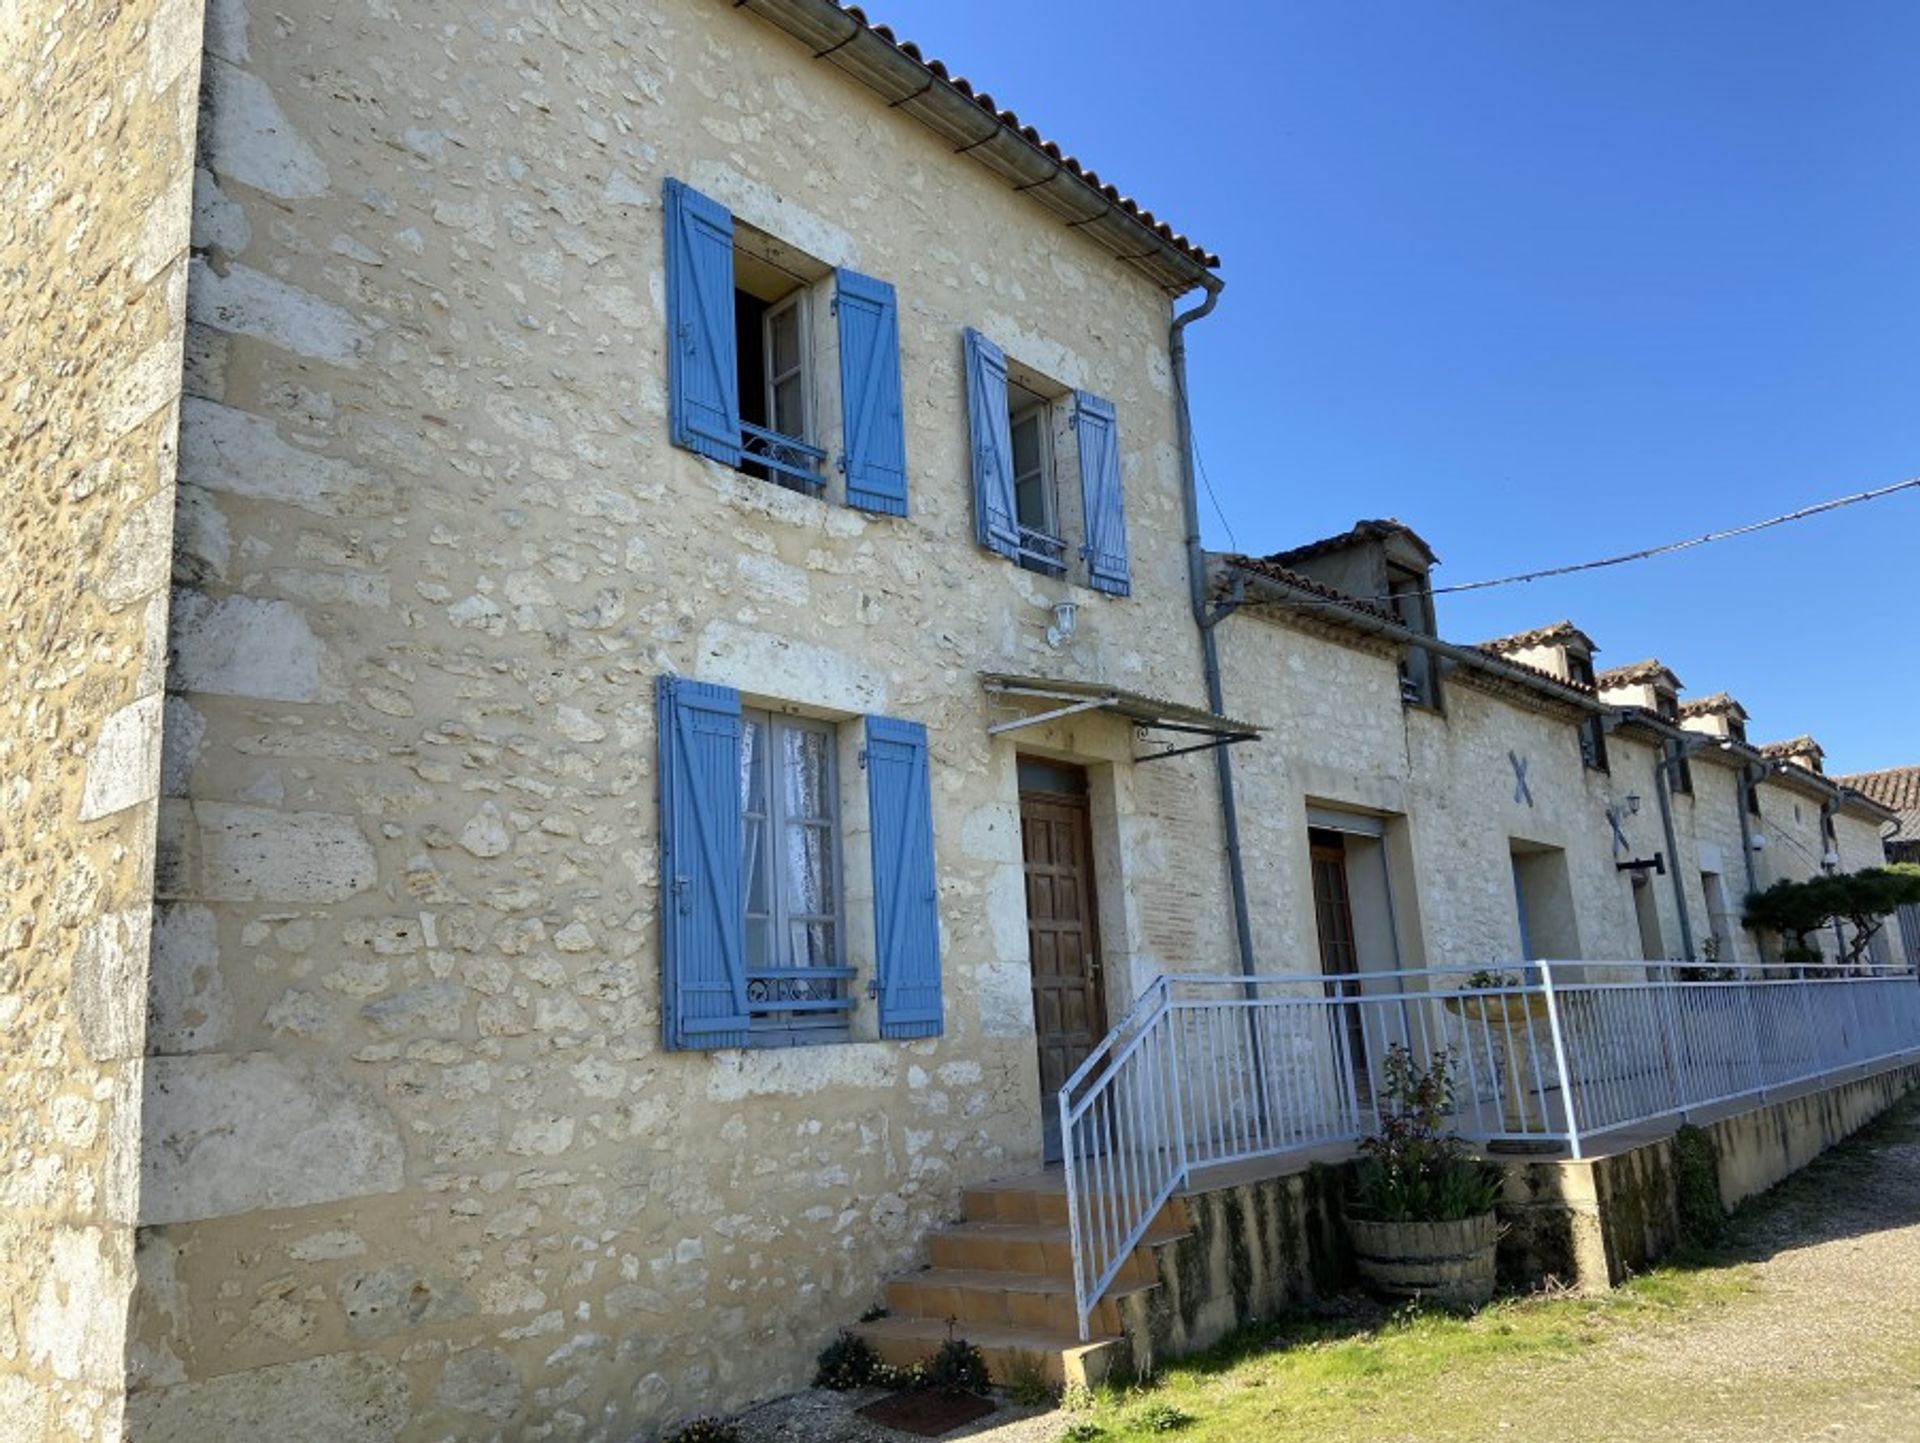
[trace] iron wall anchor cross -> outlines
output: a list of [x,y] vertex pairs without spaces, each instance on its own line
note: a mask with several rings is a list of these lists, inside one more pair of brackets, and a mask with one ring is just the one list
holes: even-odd
[[1516,779],[1514,798],[1515,802],[1523,802],[1530,807],[1534,806],[1534,800],[1527,777],[1529,763],[1528,759],[1511,750],[1508,754]]

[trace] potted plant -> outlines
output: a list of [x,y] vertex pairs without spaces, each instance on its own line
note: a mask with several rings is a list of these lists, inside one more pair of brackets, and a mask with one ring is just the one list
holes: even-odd
[[1466,1310],[1486,1304],[1493,1292],[1498,1228],[1494,1207],[1500,1191],[1500,1171],[1473,1157],[1463,1141],[1447,1127],[1455,1104],[1454,1057],[1448,1052],[1436,1053],[1424,1070],[1404,1045],[1395,1044],[1383,1059],[1378,1132],[1363,1140],[1347,1209],[1347,1227],[1361,1277],[1378,1292]]
[[[1508,1132],[1523,1135],[1545,1130],[1544,1100],[1535,1100],[1530,1062],[1535,1047],[1545,1042],[1545,1033],[1535,1033],[1536,1024],[1544,1024],[1549,1014],[1546,994],[1540,990],[1518,991],[1524,981],[1510,974],[1481,969],[1469,975],[1463,986],[1470,992],[1486,992],[1484,996],[1458,995],[1445,998],[1443,1006],[1458,1016],[1494,1029],[1500,1045],[1503,1122]],[[1470,1030],[1466,1041],[1470,1050],[1479,1039]]]

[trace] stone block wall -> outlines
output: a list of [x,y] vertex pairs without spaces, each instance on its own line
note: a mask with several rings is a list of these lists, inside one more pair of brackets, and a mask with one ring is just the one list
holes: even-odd
[[24,1443],[121,1437],[124,1346],[133,1276],[135,1181],[174,475],[200,31],[197,0],[141,0],[120,4],[24,0],[0,28],[0,308],[0,696],[0,1437]]
[[[1205,757],[1135,767],[1131,726],[1094,714],[995,741],[980,671],[1096,678],[1193,703],[1202,689],[1185,587],[1165,296],[748,13],[708,1],[487,11],[440,3],[328,13],[221,1],[210,15],[194,226],[156,911],[131,1425],[137,1438],[244,1436],[434,1443],[446,1437],[616,1439],[803,1384],[815,1353],[956,1210],[961,1186],[1037,1163],[1041,1137],[1015,775],[1016,748],[1083,762],[1091,774],[1110,1005],[1162,969],[1231,965],[1219,837]],[[672,1055],[661,1050],[653,678],[670,670],[840,723],[842,797],[858,819],[858,715],[879,712],[928,724],[947,1008],[944,1037],[910,1044],[877,1041],[857,925],[854,1041],[824,1046]],[[743,476],[668,445],[661,184],[678,175],[774,236],[898,286],[912,515],[882,519]],[[1039,370],[1116,402],[1135,591],[1117,600],[1017,569],[974,544],[960,334],[981,325]],[[1053,600],[1083,604],[1072,645],[1046,644]],[[844,858],[850,924],[870,883],[854,845]]]

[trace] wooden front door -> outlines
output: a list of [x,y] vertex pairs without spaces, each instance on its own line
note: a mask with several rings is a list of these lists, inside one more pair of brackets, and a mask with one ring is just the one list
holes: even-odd
[[[1340,833],[1312,828],[1309,832],[1312,884],[1323,973],[1330,979],[1326,989],[1330,997],[1358,997],[1358,954],[1344,841]],[[1358,1007],[1341,1008],[1340,1024],[1357,1097],[1363,1107],[1372,1104],[1364,1020]]]
[[1022,790],[1020,801],[1033,1004],[1038,1051],[1044,1136],[1048,1161],[1059,1157],[1058,1090],[1105,1035],[1107,1023],[1100,968],[1088,806],[1085,795]]

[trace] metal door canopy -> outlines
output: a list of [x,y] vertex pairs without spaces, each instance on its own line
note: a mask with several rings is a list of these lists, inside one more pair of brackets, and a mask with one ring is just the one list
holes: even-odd
[[[1199,707],[1189,706],[1099,682],[982,673],[982,685],[990,698],[1024,705],[1055,704],[1045,709],[988,725],[987,734],[993,737],[1089,711],[1105,711],[1131,720],[1141,741],[1159,741],[1162,749],[1135,756],[1136,761],[1155,760],[1260,738],[1258,727]],[[1186,737],[1203,737],[1207,740],[1174,745]]]

